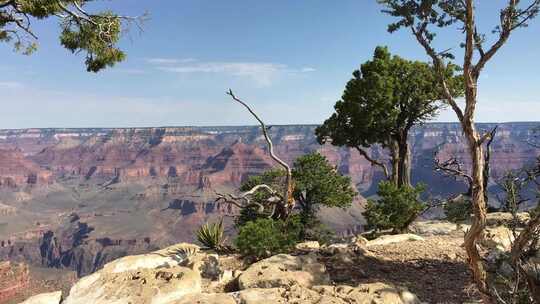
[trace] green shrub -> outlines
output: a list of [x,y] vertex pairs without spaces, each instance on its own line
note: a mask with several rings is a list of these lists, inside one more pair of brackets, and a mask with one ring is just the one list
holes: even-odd
[[472,212],[472,204],[470,200],[464,197],[460,197],[460,198],[449,201],[445,203],[444,208],[445,215],[447,220],[451,222],[459,224],[469,219]]
[[303,235],[302,240],[314,241],[318,241],[321,245],[325,244],[329,244],[336,240],[336,235],[334,231],[324,224],[320,223],[315,225],[308,228],[304,225],[302,233]]
[[206,223],[200,227],[197,233],[197,238],[200,243],[204,246],[210,249],[217,250],[221,250],[224,246],[225,240],[224,231],[223,220],[221,220],[217,223]]
[[294,217],[286,221],[276,220],[266,218],[248,222],[241,227],[238,235],[235,241],[236,246],[242,254],[259,258],[263,258],[280,253],[285,253],[291,251],[300,240],[301,228],[301,223]]
[[424,191],[425,186],[421,184],[414,187],[405,186],[399,187],[388,181],[384,181],[379,184],[378,194],[379,200],[368,200],[367,206],[363,214],[367,221],[369,229],[383,230],[384,229],[391,229],[395,232],[403,232],[409,225],[419,214],[425,208],[425,204],[419,199],[420,194]]

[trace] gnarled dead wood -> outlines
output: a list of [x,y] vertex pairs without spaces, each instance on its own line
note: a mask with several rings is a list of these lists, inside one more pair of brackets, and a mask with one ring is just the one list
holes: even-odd
[[268,133],[268,128],[264,122],[247,103],[242,100],[235,95],[231,89],[227,93],[232,99],[240,104],[247,109],[252,116],[257,120],[262,130],[263,135],[265,139],[270,157],[284,169],[286,176],[283,194],[279,194],[276,190],[265,184],[257,185],[248,191],[236,196],[229,194],[221,194],[217,193],[218,196],[217,201],[221,201],[240,207],[257,206],[260,213],[263,213],[265,206],[257,202],[251,201],[250,197],[260,190],[266,190],[271,196],[265,201],[273,209],[270,213],[270,217],[276,217],[284,219],[288,217],[295,205],[295,201],[293,195],[294,186],[291,167],[283,160],[275,154],[272,141]]

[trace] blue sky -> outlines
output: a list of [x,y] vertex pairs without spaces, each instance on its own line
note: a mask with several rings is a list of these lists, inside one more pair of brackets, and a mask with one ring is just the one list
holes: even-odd
[[[85,72],[82,56],[73,55],[58,45],[58,27],[55,18],[41,24],[34,22],[35,31],[39,36],[39,50],[29,57],[15,53],[9,45],[0,45],[0,86],[1,94],[0,128],[59,127],[124,127],[180,125],[231,125],[254,124],[252,118],[224,94],[229,87],[247,101],[271,124],[291,124],[320,123],[330,115],[352,71],[369,58],[377,45],[388,45],[392,52],[411,59],[428,60],[423,51],[406,31],[390,34],[386,32],[386,25],[393,19],[380,13],[380,6],[373,0],[297,0],[254,1],[244,0],[220,1],[212,0],[118,0],[101,2],[98,7],[107,6],[122,14],[136,15],[148,11],[151,17],[144,25],[143,34],[134,27],[121,43],[128,56],[126,61],[109,70],[96,74]],[[538,120],[540,109],[539,84],[540,20],[534,20],[530,27],[520,30],[489,65],[481,79],[477,121],[513,121]],[[505,1],[495,0],[482,3],[479,9],[480,28],[489,33],[498,18],[497,10]],[[448,31],[438,37],[437,44],[443,49],[453,47],[459,52],[458,32]],[[437,121],[455,121],[453,113],[445,110]]]

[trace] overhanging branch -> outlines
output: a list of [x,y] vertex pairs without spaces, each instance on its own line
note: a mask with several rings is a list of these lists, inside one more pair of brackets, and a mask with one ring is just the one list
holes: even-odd
[[386,179],[389,179],[390,176],[388,170],[387,166],[382,162],[378,160],[371,158],[367,152],[365,150],[358,146],[355,146],[356,150],[367,160],[373,165],[376,166],[380,167],[382,169]]

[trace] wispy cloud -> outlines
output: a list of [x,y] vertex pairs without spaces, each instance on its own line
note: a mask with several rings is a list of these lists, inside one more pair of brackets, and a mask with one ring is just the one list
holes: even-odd
[[146,71],[142,69],[132,68],[128,68],[120,69],[122,68],[112,69],[111,71],[118,73],[130,75],[141,75],[146,74]]
[[156,68],[163,71],[186,74],[193,73],[220,73],[238,77],[244,77],[253,81],[260,86],[270,86],[281,74],[295,74],[315,72],[315,69],[311,67],[305,67],[298,69],[294,69],[284,64],[263,62],[202,62],[192,59],[153,58],[148,60],[149,63],[156,65]]
[[175,58],[147,58],[146,61],[151,64],[159,64],[157,65],[163,64],[165,65],[172,64],[189,63],[197,61],[196,59],[190,58],[177,59]]
[[22,83],[13,81],[0,81],[0,88],[11,89],[18,89],[24,87],[24,86]]
[[299,71],[304,72],[314,72],[317,70],[314,68],[310,67],[307,67],[303,68]]

